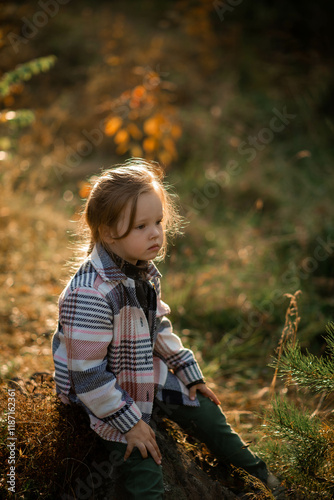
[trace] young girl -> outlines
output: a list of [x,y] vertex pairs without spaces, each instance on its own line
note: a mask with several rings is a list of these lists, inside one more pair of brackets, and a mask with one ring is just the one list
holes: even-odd
[[89,415],[91,427],[102,440],[121,469],[128,498],[147,500],[162,499],[164,491],[161,464],[163,460],[152,427],[152,411],[156,408],[207,444],[218,459],[244,469],[267,483],[268,471],[264,462],[251,452],[227,423],[216,396],[204,382],[202,373],[191,350],[185,348],[173,331],[167,315],[171,309],[161,300],[160,283],[161,275],[152,261],[165,255],[167,235],[178,232],[180,220],[172,200],[162,181],[162,171],[154,164],[138,159],[133,159],[116,168],[108,170],[97,180],[85,205],[84,218],[91,234],[87,258],[65,288],[59,300],[59,326],[53,338],[53,351],[56,387],[61,399],[81,405]]

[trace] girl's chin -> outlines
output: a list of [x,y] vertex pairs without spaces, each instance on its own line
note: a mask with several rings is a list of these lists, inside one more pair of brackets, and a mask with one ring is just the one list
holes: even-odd
[[157,256],[161,248],[160,247],[156,247],[152,249],[150,249],[149,254],[153,256],[154,257],[150,257],[152,258]]

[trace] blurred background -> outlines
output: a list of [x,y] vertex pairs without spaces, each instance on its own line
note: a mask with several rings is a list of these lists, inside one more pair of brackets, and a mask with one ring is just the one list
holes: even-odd
[[28,376],[36,371],[53,370],[49,341],[56,326],[58,296],[71,273],[70,264],[76,244],[74,234],[82,205],[89,192],[90,180],[104,169],[135,155],[161,162],[173,191],[179,195],[182,213],[188,221],[183,235],[170,247],[166,261],[158,266],[163,273],[163,297],[172,309],[173,326],[185,344],[193,349],[202,364],[205,375],[221,387],[248,388],[253,392],[269,383],[274,371],[268,365],[280,338],[289,301],[285,294],[302,290],[298,301],[300,320],[298,335],[301,345],[317,355],[323,353],[325,325],[333,318],[334,264],[333,177],[333,3],[307,0],[301,4],[285,1],[245,0],[113,1],[41,0],[37,2],[4,1],[1,8],[0,55],[1,66],[0,163],[1,193],[0,202],[1,292],[0,303],[1,377]]

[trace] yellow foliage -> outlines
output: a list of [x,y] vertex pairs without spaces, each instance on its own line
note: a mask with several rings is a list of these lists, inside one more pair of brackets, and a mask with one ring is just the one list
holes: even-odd
[[91,184],[87,182],[80,182],[79,185],[79,196],[82,198],[87,198],[89,195],[92,188]]
[[148,137],[144,139],[143,144],[143,148],[145,152],[149,153],[154,151],[157,147],[157,142],[155,138],[153,137]]
[[136,157],[139,158],[143,157],[143,152],[142,148],[138,145],[132,145],[131,148],[131,153],[132,157]]
[[144,86],[140,85],[134,88],[132,92],[132,96],[136,99],[140,99],[146,94],[146,90]]
[[171,128],[171,134],[174,139],[176,139],[180,138],[182,134],[182,130],[180,126],[176,124],[173,124]]
[[171,156],[171,157],[175,158],[177,155],[177,154],[174,141],[169,137],[165,137],[162,142],[165,149]]
[[129,149],[129,145],[128,142],[124,142],[122,143],[121,143],[117,146],[116,151],[117,154],[121,155],[125,154],[128,150]]
[[122,100],[129,99],[131,96],[131,91],[129,90],[124,90],[126,91],[122,92],[121,96],[120,96]]
[[112,66],[116,66],[120,64],[121,60],[121,58],[117,56],[109,56],[111,57],[107,57],[106,60],[107,64],[111,65]]
[[155,136],[156,137],[160,137],[161,135],[161,126],[164,121],[165,121],[164,117],[160,114],[156,114],[148,119],[144,122],[144,130],[147,135]]
[[[145,156],[151,159],[160,157],[164,164],[168,165],[173,159],[177,158],[176,142],[182,136],[182,128],[176,121],[175,116],[178,110],[171,103],[171,98],[174,88],[169,82],[161,81],[159,75],[151,69],[147,69],[140,66],[135,68],[135,74],[144,76],[141,83],[123,92],[113,105],[115,115],[106,122],[106,134],[114,137],[117,154],[124,154],[129,150],[134,157]],[[117,114],[120,104],[125,112],[120,119]]]
[[133,109],[140,107],[140,100],[134,98],[129,101],[129,106],[132,110]]
[[138,140],[140,140],[141,139],[143,134],[142,133],[138,126],[132,122],[128,124],[127,129],[133,139]]
[[168,165],[170,164],[172,160],[172,156],[168,151],[164,150],[163,150],[158,153],[158,155],[159,161],[163,164]]
[[129,140],[129,134],[127,130],[123,129],[122,129],[118,131],[114,138],[114,142],[119,145],[127,143]]
[[110,136],[114,135],[121,126],[122,124],[122,119],[118,116],[114,116],[107,121],[105,127],[105,134],[109,136]]
[[147,94],[145,98],[145,102],[148,107],[153,107],[153,105],[156,105],[157,101],[156,97],[155,96],[151,94]]

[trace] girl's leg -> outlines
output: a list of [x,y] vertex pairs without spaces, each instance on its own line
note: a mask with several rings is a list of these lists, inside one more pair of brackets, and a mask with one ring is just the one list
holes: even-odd
[[127,496],[126,498],[130,500],[162,500],[164,491],[162,476],[162,469],[153,459],[150,455],[144,460],[137,448],[134,449],[125,463],[123,459],[126,448],[125,444],[103,440],[99,438],[103,443],[109,453],[109,459],[113,467],[119,467],[119,472],[126,490]]
[[[264,481],[267,479],[268,471],[265,463],[248,449],[246,444],[242,441],[240,437],[231,427],[227,422],[225,416],[217,405],[210,400],[199,393],[196,394],[200,403],[200,407],[190,407],[179,405],[166,404],[159,401],[156,402],[157,405],[168,418],[176,422],[187,432],[193,435],[206,444],[215,457],[225,463],[230,464],[245,469],[246,471]],[[155,414],[159,414],[156,409]]]

